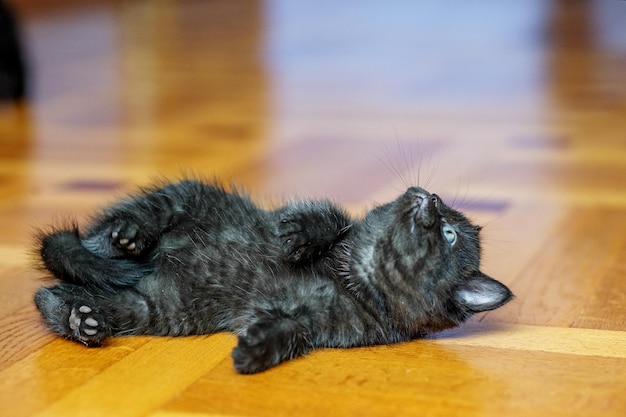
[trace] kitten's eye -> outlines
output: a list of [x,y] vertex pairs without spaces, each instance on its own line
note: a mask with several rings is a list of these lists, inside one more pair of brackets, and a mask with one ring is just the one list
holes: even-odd
[[456,242],[457,238],[457,234],[455,230],[449,225],[445,222],[442,227],[442,231],[443,235],[446,240],[450,245],[454,245]]

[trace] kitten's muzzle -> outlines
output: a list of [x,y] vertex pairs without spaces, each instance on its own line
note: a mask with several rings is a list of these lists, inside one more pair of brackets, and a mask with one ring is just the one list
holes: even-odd
[[435,194],[430,194],[421,189],[420,190],[415,197],[414,202],[412,206],[413,210],[413,216],[416,224],[420,225],[426,228],[432,227],[440,216],[439,213],[440,198]]

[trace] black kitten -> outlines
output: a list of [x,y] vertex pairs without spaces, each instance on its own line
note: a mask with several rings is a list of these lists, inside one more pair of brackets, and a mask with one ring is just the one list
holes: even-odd
[[329,201],[306,201],[291,203],[275,210],[262,210],[242,194],[196,181],[188,180],[143,192],[103,211],[86,231],[60,230],[42,236],[40,250],[45,267],[63,283],[36,291],[35,303],[49,326],[60,335],[90,346],[100,345],[107,337],[139,334],[175,336],[231,331],[238,335],[238,344],[233,353],[235,368],[242,373],[257,373],[319,347],[347,347],[395,343],[456,326],[473,314],[502,306],[513,297],[508,288],[480,272],[479,230],[460,213],[445,205],[438,196],[419,188],[410,188],[394,202],[374,208],[361,220],[353,219]]

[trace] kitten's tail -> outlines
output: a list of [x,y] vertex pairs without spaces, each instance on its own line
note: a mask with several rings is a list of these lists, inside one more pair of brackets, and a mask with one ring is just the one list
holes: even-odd
[[129,259],[117,259],[101,257],[90,251],[82,244],[78,230],[75,226],[73,229],[52,231],[48,233],[42,233],[40,237],[39,254],[43,262],[43,266],[57,278],[65,282],[86,285],[93,285],[110,290],[116,287],[124,287],[131,286],[154,270],[154,266],[149,261],[137,261]]

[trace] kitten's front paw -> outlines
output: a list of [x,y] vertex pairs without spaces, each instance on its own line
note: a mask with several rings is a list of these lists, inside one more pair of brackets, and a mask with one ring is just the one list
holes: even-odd
[[323,256],[338,242],[344,238],[350,229],[350,220],[348,216],[332,204],[324,201],[291,204],[279,210],[279,218],[277,228],[277,236],[288,261],[295,263],[300,263],[314,260]]
[[306,230],[299,221],[289,218],[282,218],[279,224],[278,233],[284,252],[289,260],[295,264],[305,259],[309,259],[320,254],[321,250],[313,244],[312,238],[308,235]]
[[281,360],[281,356],[272,344],[270,334],[265,326],[257,324],[249,327],[244,334],[238,337],[238,344],[232,354],[235,369],[240,373],[245,374],[253,374],[270,368],[278,364]]
[[135,256],[139,256],[145,253],[150,248],[153,243],[153,240],[147,230],[135,222],[130,220],[119,220],[111,227],[110,236],[112,245],[118,250],[128,255]]

